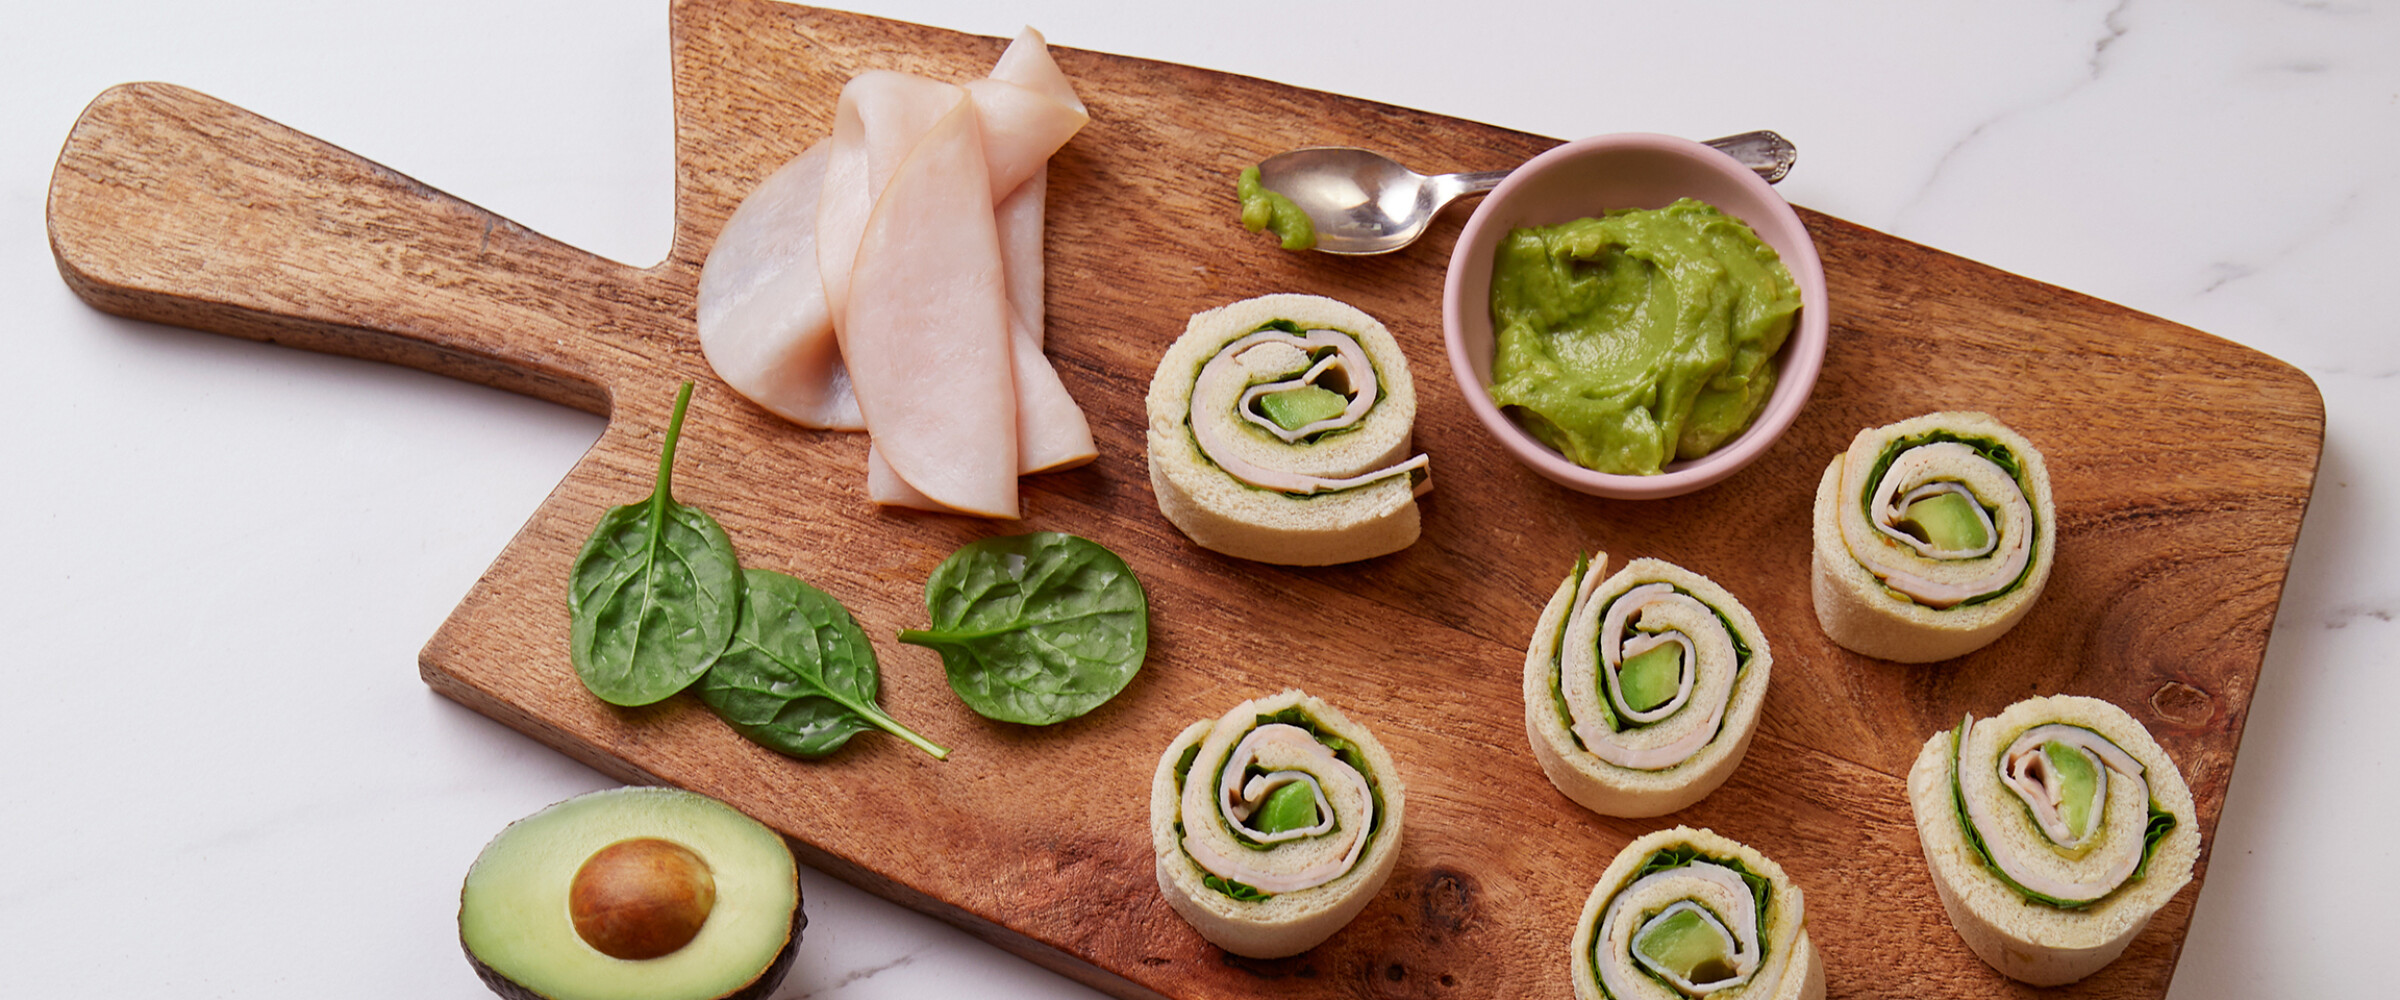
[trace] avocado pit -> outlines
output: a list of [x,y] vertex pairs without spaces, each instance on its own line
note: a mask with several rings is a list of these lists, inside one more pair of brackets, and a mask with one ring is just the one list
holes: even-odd
[[664,839],[644,837],[618,841],[593,854],[578,870],[569,889],[569,912],[577,934],[597,951],[619,959],[643,961],[677,952],[697,936],[716,903],[714,874],[699,856],[682,845]]

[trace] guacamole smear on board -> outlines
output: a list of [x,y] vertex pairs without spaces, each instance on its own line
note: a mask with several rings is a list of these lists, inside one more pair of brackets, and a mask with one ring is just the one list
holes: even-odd
[[1491,395],[1522,427],[1581,466],[1614,474],[1658,474],[1669,460],[1702,457],[1745,430],[1774,389],[1770,360],[1792,330],[1801,299],[1798,287],[1776,254],[1746,224],[1701,201],[1686,198],[1660,209],[1626,209],[1552,226],[1514,229],[1495,252],[1491,304],[1495,338]]

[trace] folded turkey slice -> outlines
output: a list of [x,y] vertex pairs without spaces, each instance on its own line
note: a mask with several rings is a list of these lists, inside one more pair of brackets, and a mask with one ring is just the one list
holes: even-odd
[[[1044,337],[1042,247],[1048,159],[1089,117],[1037,32],[1027,29],[1005,51],[989,78],[962,87],[887,70],[861,74],[844,87],[832,135],[768,178],[729,220],[703,270],[698,309],[703,350],[728,384],[768,409],[805,426],[850,430],[866,428],[836,329],[847,321],[854,273],[873,213],[905,159],[964,98],[978,116],[999,250],[1009,372],[1017,401],[1018,472],[1035,472],[1081,464],[1096,455],[1086,420],[1040,349]],[[870,491],[878,500],[953,510],[910,485],[875,448],[870,458]],[[982,288],[983,254],[976,246],[958,288]]]
[[898,477],[940,506],[985,517],[1018,517],[1016,399],[1000,250],[973,104],[960,100],[907,152],[868,217],[850,275],[849,300],[836,330],[875,449]]
[[[1087,421],[1042,352],[1042,229],[1048,158],[1089,119],[1036,33],[1029,29],[1006,50],[992,77],[967,84],[968,101],[978,119],[999,240],[1010,370],[1017,397],[1015,421],[992,426],[1015,429],[1019,472],[1037,472],[1083,464],[1096,456]],[[922,106],[943,98],[911,77],[897,80],[862,76],[846,88],[836,122],[825,197],[820,210],[820,259],[838,328],[849,341],[850,288],[833,274],[847,252],[853,271],[868,254],[884,252],[851,235],[864,190],[877,191],[876,202],[891,196],[885,164],[911,141],[908,133],[924,116]],[[890,457],[879,437],[869,456],[869,493],[878,503],[969,512],[923,488]]]
[[736,391],[783,418],[808,427],[863,431],[864,425],[837,344],[817,262],[816,223],[829,146],[820,142],[776,171],[747,196],[718,235],[701,272],[697,298],[697,327],[700,343],[710,366]]
[[[1042,351],[1042,255],[1043,195],[1047,178],[1046,167],[1018,187],[996,210],[1009,311],[1010,349],[1017,400],[1018,472],[1026,474],[1069,468],[1091,461],[1097,454],[1087,420]],[[937,510],[948,509],[916,489],[894,471],[877,448],[869,448],[869,496],[879,504]]]

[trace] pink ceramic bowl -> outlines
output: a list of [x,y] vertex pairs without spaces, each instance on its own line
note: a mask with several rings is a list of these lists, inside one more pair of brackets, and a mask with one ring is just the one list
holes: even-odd
[[[1828,340],[1827,292],[1817,249],[1795,212],[1763,179],[1728,156],[1695,141],[1663,135],[1624,133],[1591,137],[1554,147],[1521,166],[1483,200],[1462,230],[1449,263],[1444,294],[1444,323],[1450,366],[1464,396],[1479,420],[1516,458],[1549,479],[1581,492],[1622,499],[1675,497],[1714,484],[1756,459],[1789,427],[1813,391]],[[1490,285],[1495,247],[1513,228],[1557,224],[1619,208],[1659,208],[1681,197],[1696,197],[1745,222],[1779,255],[1801,289],[1802,305],[1794,330],[1774,359],[1779,380],[1766,405],[1743,434],[1700,459],[1673,462],[1653,476],[1607,474],[1580,467],[1518,426],[1489,399],[1494,338],[1490,310]]]

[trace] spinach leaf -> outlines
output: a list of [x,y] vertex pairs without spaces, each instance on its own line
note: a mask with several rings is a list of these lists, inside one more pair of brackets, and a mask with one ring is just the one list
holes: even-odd
[[857,733],[880,727],[941,760],[949,753],[891,718],[878,705],[879,674],[876,655],[866,635],[846,609],[827,594],[792,576],[754,568],[745,571],[746,591],[740,623],[730,648],[706,673],[695,690],[699,698],[743,736],[773,750],[801,758],[832,754]]
[[1205,874],[1202,879],[1204,886],[1227,896],[1237,901],[1248,902],[1261,901],[1272,898],[1274,894],[1266,893],[1245,883],[1211,874]]
[[940,652],[950,684],[968,706],[987,718],[1042,726],[1083,715],[1118,693],[1139,670],[1147,651],[1147,596],[1125,561],[1101,545],[1073,535],[1045,532],[981,540],[959,549],[934,570],[925,587],[930,629],[901,631],[899,639]]
[[2139,881],[2145,878],[2148,866],[2158,845],[2178,825],[2175,816],[2163,808],[2153,799],[2148,804],[2148,816],[2141,859],[2128,881]]
[[1188,779],[1189,772],[1195,762],[1201,747],[1200,742],[1195,742],[1185,748],[1178,760],[1175,770],[1176,785],[1180,788]]
[[679,390],[664,440],[653,492],[641,503],[615,507],[604,514],[574,561],[570,575],[571,659],[584,685],[604,701],[623,706],[651,705],[683,689],[709,669],[730,643],[740,611],[742,576],[730,539],[712,516],[700,509],[676,503],[671,497],[669,473],[693,384],[685,382]]

